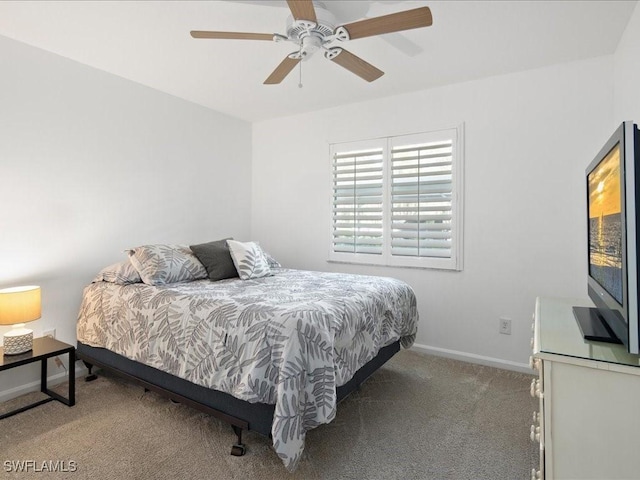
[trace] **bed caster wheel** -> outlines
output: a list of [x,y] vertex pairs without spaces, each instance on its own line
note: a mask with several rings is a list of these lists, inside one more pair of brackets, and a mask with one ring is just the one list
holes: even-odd
[[93,381],[97,379],[97,375],[94,373],[92,371],[94,367],[93,365],[85,361],[83,361],[84,364],[88,371],[87,376],[86,376],[84,381],[89,382]]
[[246,451],[246,449],[245,445],[241,444],[235,444],[237,445],[233,445],[231,451],[231,455],[236,456],[241,456],[245,455]]

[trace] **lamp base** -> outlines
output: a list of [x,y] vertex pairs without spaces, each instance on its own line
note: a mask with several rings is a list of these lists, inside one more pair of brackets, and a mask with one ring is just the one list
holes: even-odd
[[5,355],[18,355],[32,350],[33,346],[33,331],[25,328],[15,328],[3,336],[3,347]]

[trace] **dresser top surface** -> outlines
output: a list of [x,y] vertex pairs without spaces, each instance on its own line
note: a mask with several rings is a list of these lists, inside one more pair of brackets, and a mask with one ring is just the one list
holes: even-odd
[[573,306],[593,307],[593,303],[589,299],[539,297],[536,302],[536,319],[538,323],[537,334],[535,341],[535,353],[548,354],[560,356],[634,367],[640,367],[640,356],[629,354],[623,345],[611,344],[602,342],[590,341],[584,339],[572,310]]

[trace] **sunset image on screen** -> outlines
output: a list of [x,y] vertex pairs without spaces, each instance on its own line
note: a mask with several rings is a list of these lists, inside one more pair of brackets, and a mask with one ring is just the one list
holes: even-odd
[[620,180],[620,149],[617,145],[598,166],[596,170],[589,175],[589,214],[590,218],[597,218],[608,215],[621,213]]
[[589,225],[589,243],[590,275],[617,300],[622,304],[622,233],[621,200],[620,148],[618,144],[588,176],[588,185],[589,201],[588,205]]

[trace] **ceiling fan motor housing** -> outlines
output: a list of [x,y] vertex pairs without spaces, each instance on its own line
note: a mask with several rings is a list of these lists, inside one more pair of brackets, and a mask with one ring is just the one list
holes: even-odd
[[287,21],[287,36],[290,41],[300,46],[299,53],[290,55],[293,57],[303,59],[308,58],[325,44],[333,40],[328,38],[333,35],[336,21],[334,15],[320,4],[315,4],[315,10],[317,23],[307,20],[294,20],[293,16],[290,16]]

